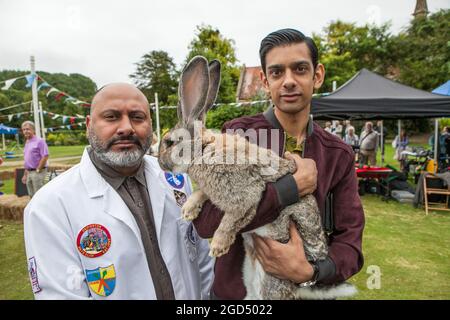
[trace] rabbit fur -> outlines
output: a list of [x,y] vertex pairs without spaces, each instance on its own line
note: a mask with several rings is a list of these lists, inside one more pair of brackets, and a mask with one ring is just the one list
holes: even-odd
[[[296,169],[294,162],[280,157],[272,150],[260,147],[237,134],[220,134],[204,128],[204,118],[207,111],[215,102],[220,82],[220,63],[214,59],[210,64],[204,57],[196,56],[187,64],[182,73],[179,86],[178,123],[171,131],[164,136],[159,152],[159,164],[163,170],[179,173],[187,173],[198,185],[199,189],[190,196],[182,207],[183,219],[194,220],[200,213],[204,202],[208,199],[225,213],[210,243],[210,255],[216,257],[226,254],[240,230],[250,223],[255,216],[257,207],[262,197],[267,182],[274,182],[288,173],[294,173]],[[246,253],[243,269],[243,278],[247,291],[246,299],[329,299],[354,294],[353,286],[343,284],[336,286],[321,286],[302,288],[289,280],[282,280],[265,273],[255,254],[251,232],[286,243],[289,239],[289,220],[294,222],[302,238],[307,259],[311,261],[326,259],[328,251],[327,239],[322,227],[319,211],[314,195],[307,195],[294,204],[283,209],[278,218],[273,222],[250,232],[242,233]]]

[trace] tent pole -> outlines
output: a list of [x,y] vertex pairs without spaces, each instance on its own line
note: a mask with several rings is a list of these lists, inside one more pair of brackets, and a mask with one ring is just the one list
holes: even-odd
[[439,135],[439,120],[437,117],[435,120],[435,137],[434,142],[435,140],[434,147],[434,173],[438,172],[437,171],[438,161],[438,153]]
[[2,140],[3,150],[7,149],[6,148],[5,143],[5,134],[2,134]]
[[384,164],[384,146],[383,127],[384,123],[383,125],[383,120],[381,120],[381,129],[380,127],[381,133],[381,165],[383,168]]

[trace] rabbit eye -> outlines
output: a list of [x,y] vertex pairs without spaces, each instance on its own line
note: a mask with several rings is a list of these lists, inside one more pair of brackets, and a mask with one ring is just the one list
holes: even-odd
[[170,147],[175,143],[171,140],[166,140],[165,142],[167,147]]

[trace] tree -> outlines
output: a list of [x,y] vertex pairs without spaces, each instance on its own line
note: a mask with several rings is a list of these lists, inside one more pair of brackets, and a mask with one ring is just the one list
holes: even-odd
[[450,78],[450,41],[448,36],[450,28],[450,9],[438,11],[427,18],[414,18],[407,29],[394,38],[395,57],[396,57],[395,65],[399,72],[398,79],[403,83],[423,90],[430,91],[446,81]]
[[226,38],[216,29],[209,25],[196,26],[198,32],[189,45],[189,53],[186,60],[186,63],[196,55],[201,55],[206,57],[209,61],[216,59],[220,61],[221,65],[221,82],[217,100],[217,102],[225,103],[234,102],[236,99],[236,90],[240,74],[240,70],[235,53],[234,40]]
[[154,101],[154,93],[158,93],[158,99],[161,104],[168,104],[170,96],[176,94],[177,90],[177,76],[176,65],[166,51],[151,51],[143,56],[137,64],[136,72],[130,75],[137,87],[143,91],[149,101]]
[[324,34],[320,35],[315,34],[313,37],[318,47],[320,56],[320,62],[325,65],[326,75],[325,82],[321,89],[321,92],[330,92],[332,89],[332,82],[336,81],[339,86],[343,84],[362,68],[366,68],[375,72],[382,74],[386,74],[392,58],[392,52],[390,49],[392,46],[391,36],[389,32],[389,24],[385,24],[381,26],[371,25],[358,26],[354,23],[343,22],[338,20],[329,24],[324,30]]

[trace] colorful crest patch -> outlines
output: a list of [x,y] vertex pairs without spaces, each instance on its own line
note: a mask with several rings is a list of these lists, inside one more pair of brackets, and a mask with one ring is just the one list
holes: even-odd
[[174,188],[179,189],[183,188],[184,184],[184,176],[181,174],[179,174],[175,175],[169,172],[165,172],[165,177],[167,182]]
[[91,270],[86,270],[86,278],[89,286],[91,290],[95,293],[100,296],[106,297],[113,293],[115,287],[116,281],[116,274],[113,264],[107,267],[101,267]]
[[109,231],[103,226],[99,224],[91,224],[84,227],[79,233],[77,239],[77,246],[80,253],[89,258],[93,258],[101,256],[106,253],[109,249],[111,245],[111,237]]
[[182,207],[187,200],[187,198],[186,194],[182,192],[177,190],[173,190],[176,201],[178,206],[181,207]]

